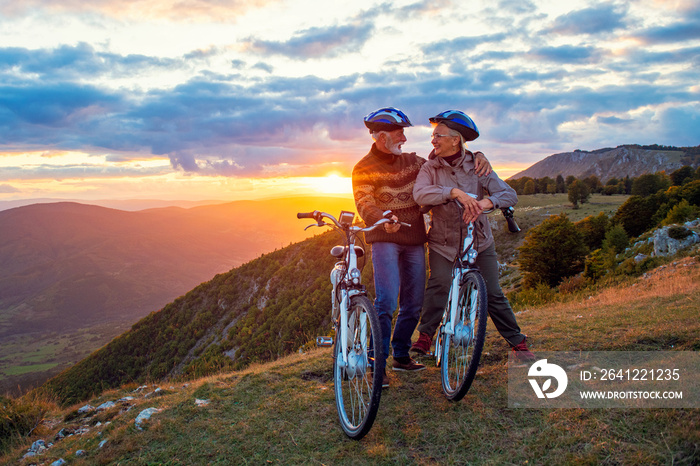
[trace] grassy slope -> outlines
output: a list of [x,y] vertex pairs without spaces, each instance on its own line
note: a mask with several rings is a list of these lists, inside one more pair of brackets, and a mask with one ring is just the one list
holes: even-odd
[[[331,378],[330,350],[320,349],[243,370],[198,380],[187,385],[163,386],[163,395],[148,398],[132,393],[134,386],[107,393],[90,402],[93,406],[128,395],[136,396],[127,412],[118,407],[87,419],[76,415],[77,407],[49,413],[45,422],[23,446],[0,460],[15,463],[37,437],[51,441],[61,428],[87,426],[89,431],[56,442],[40,460],[46,464],[61,457],[75,464],[416,464],[700,464],[700,409],[507,409],[507,346],[489,323],[486,353],[477,380],[464,400],[458,403],[448,402],[441,393],[438,371],[428,359],[428,370],[415,374],[392,373],[392,387],[383,393],[379,415],[371,432],[360,443],[346,439],[337,424]],[[700,350],[700,269],[696,258],[687,258],[595,295],[572,296],[569,302],[529,309],[518,316],[521,327],[529,334],[534,351],[581,350]],[[133,426],[139,412],[151,406],[160,408],[142,432]],[[195,399],[210,399],[209,406],[195,407]],[[87,451],[85,459],[74,458],[78,448]],[[97,445],[107,439],[102,449]]]

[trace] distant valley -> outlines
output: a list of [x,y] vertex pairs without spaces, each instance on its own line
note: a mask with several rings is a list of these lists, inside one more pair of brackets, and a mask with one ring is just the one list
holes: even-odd
[[265,253],[288,245],[319,232],[311,230],[304,232],[304,224],[296,218],[296,212],[318,209],[336,213],[341,209],[354,210],[353,200],[345,198],[306,198],[243,201],[185,209],[173,207],[130,212],[91,205],[64,202],[31,205],[0,211],[0,381],[0,392],[43,381],[47,376],[73,364],[126,330],[136,321],[217,274],[225,272]]

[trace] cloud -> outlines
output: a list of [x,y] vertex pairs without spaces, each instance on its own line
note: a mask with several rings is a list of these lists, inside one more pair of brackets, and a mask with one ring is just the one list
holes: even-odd
[[687,145],[689,146],[700,145],[700,106],[696,103],[675,107],[671,107],[664,110],[659,114],[659,120],[663,130],[667,132],[669,140],[677,141],[677,145]]
[[[74,46],[64,45],[49,50],[43,49],[36,50],[14,47],[0,49],[0,71],[5,73],[12,72],[12,76],[24,76],[21,81],[26,81],[28,76],[37,75],[40,79],[61,80],[88,80],[100,77],[118,77],[131,76],[149,71],[171,71],[176,68],[185,68],[185,60],[154,57],[136,54],[121,55],[113,53],[99,52],[91,45],[81,42]],[[196,51],[185,55],[185,59],[195,59],[205,56],[204,52]]]
[[564,45],[553,47],[549,46],[532,49],[526,54],[534,61],[543,60],[561,63],[595,63],[601,60],[602,51],[592,46],[583,46]]
[[245,42],[245,46],[248,51],[258,54],[281,55],[300,59],[336,57],[342,53],[355,52],[360,50],[365,43],[370,39],[373,28],[371,23],[365,24],[353,24],[323,27],[315,27],[299,32],[287,41],[272,41],[250,38]]
[[0,194],[9,194],[22,192],[20,190],[8,184],[0,184]]
[[680,21],[671,25],[654,27],[636,33],[635,37],[646,44],[664,44],[695,40],[700,39],[700,20],[696,17],[689,20]]
[[590,35],[607,34],[611,33],[616,30],[625,28],[627,24],[626,16],[628,7],[611,3],[607,3],[584,9],[571,12],[560,16],[555,19],[552,24],[545,32],[554,33],[565,35],[573,35],[586,34]]
[[24,0],[0,3],[0,12],[7,17],[14,17],[40,13],[57,14],[97,14],[109,17],[139,21],[154,19],[164,19],[177,22],[214,21],[232,21],[250,9],[257,8],[270,4],[279,3],[279,0],[229,0],[225,1],[213,0],[123,0],[116,1],[110,0],[93,0],[88,2],[81,0]]

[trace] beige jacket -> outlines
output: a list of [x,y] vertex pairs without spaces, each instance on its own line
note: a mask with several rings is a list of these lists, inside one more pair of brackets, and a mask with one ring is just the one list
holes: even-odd
[[[451,188],[458,188],[468,193],[475,194],[479,200],[488,196],[496,209],[514,206],[518,201],[516,192],[494,172],[486,176],[479,177],[475,173],[472,153],[468,151],[452,166],[431,152],[429,159],[422,167],[418,175],[413,191],[413,197],[417,203],[424,206],[433,205],[432,214],[432,226],[428,235],[430,250],[438,253],[449,260],[454,260],[458,253],[459,244],[459,222],[462,222],[457,205],[453,202],[446,203],[450,198]],[[477,251],[482,252],[495,241],[486,214],[481,214],[476,223]]]

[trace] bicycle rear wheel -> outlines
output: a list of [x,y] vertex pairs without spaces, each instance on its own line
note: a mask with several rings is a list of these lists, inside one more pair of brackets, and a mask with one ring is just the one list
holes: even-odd
[[457,306],[458,306],[453,335],[443,334],[442,345],[441,375],[443,390],[447,398],[453,401],[460,401],[470,388],[477,370],[485,339],[487,316],[487,294],[485,282],[481,274],[475,271],[468,271],[460,288]]
[[381,346],[382,339],[378,318],[371,302],[366,296],[356,296],[351,298],[348,313],[348,339],[345,343],[348,353],[347,364],[343,362],[342,345],[339,334],[334,349],[334,381],[336,404],[341,426],[348,437],[358,440],[365,436],[371,428],[376,416],[380,401],[382,386],[383,370],[374,370],[375,359],[384,362]]

